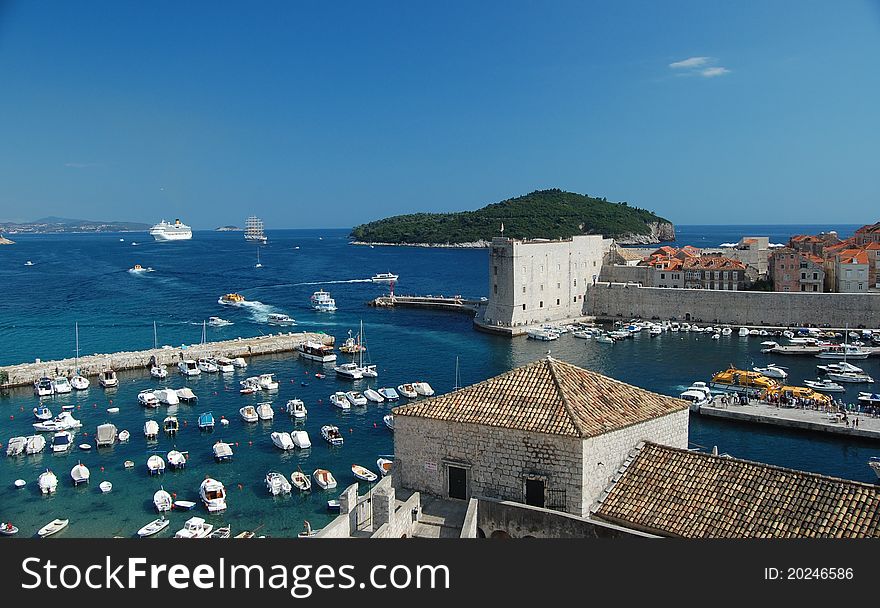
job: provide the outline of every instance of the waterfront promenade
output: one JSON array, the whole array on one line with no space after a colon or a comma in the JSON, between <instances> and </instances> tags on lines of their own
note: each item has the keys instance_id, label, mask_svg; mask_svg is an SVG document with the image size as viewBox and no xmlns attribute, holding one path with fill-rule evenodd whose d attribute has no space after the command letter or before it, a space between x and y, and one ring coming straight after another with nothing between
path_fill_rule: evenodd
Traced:
<instances>
[{"instance_id":1,"label":"waterfront promenade","mask_svg":"<svg viewBox=\"0 0 880 608\"><path fill-rule=\"evenodd\" d=\"M96 376L103 370L110 368L116 371L147 368L152 357L162 364L172 367L177 365L181 358L196 359L203 357L227 357L232 358L285 353L294 351L297 346L307 341L317 341L332 346L335 337L322 333L301 332L297 333L284 333L175 347L163 347L138 351L130 351L82 356L78 360L79 373L84 376ZM73 376L77 361L72 357L61 360L32 362L0 367L0 376L5 372L8 379L0 386L4 388L29 385L41 377L54 377L58 375Z\"/></svg>"}]
</instances>

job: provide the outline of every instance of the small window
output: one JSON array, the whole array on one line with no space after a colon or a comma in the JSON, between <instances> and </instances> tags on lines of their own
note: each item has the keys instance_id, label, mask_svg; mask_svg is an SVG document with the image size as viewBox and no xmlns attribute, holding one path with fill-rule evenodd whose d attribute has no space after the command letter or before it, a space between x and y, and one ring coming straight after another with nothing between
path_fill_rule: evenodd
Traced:
<instances>
[{"instance_id":1,"label":"small window","mask_svg":"<svg viewBox=\"0 0 880 608\"><path fill-rule=\"evenodd\" d=\"M576 295L573 299L573 303L574 302L576 303L578 299Z\"/></svg>"},{"instance_id":2,"label":"small window","mask_svg":"<svg viewBox=\"0 0 880 608\"><path fill-rule=\"evenodd\" d=\"M498 287L497 284L493 286L494 288L494 294L497 295L498 291Z\"/></svg>"},{"instance_id":3,"label":"small window","mask_svg":"<svg viewBox=\"0 0 880 608\"><path fill-rule=\"evenodd\" d=\"M522 287L522 291L525 295L526 291L526 287L524 284Z\"/></svg>"},{"instance_id":4,"label":"small window","mask_svg":"<svg viewBox=\"0 0 880 608\"><path fill-rule=\"evenodd\" d=\"M543 301L540 301L539 303L539 307L542 308L543 308Z\"/></svg>"},{"instance_id":5,"label":"small window","mask_svg":"<svg viewBox=\"0 0 880 608\"><path fill-rule=\"evenodd\" d=\"M561 288L561 284L559 283L557 283L557 289L560 289Z\"/></svg>"},{"instance_id":6,"label":"small window","mask_svg":"<svg viewBox=\"0 0 880 608\"><path fill-rule=\"evenodd\" d=\"M522 310L525 311L526 309L526 304L522 304Z\"/></svg>"},{"instance_id":7,"label":"small window","mask_svg":"<svg viewBox=\"0 0 880 608\"><path fill-rule=\"evenodd\" d=\"M497 276L498 272L498 267L496 266L494 266L494 275Z\"/></svg>"},{"instance_id":8,"label":"small window","mask_svg":"<svg viewBox=\"0 0 880 608\"><path fill-rule=\"evenodd\" d=\"M557 298L556 300L556 304L557 306L560 305L560 299Z\"/></svg>"}]
</instances>

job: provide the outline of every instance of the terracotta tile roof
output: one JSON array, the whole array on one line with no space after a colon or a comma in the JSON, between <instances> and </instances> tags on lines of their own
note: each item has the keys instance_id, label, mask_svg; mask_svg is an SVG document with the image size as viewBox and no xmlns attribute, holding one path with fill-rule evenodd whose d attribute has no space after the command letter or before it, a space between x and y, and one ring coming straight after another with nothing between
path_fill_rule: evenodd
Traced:
<instances>
[{"instance_id":1,"label":"terracotta tile roof","mask_svg":"<svg viewBox=\"0 0 880 608\"><path fill-rule=\"evenodd\" d=\"M409 416L583 438L596 436L688 408L687 402L651 392L553 358L547 357L457 391L396 407L392 410L395 416Z\"/></svg>"},{"instance_id":2,"label":"terracotta tile roof","mask_svg":"<svg viewBox=\"0 0 880 608\"><path fill-rule=\"evenodd\" d=\"M873 233L880 232L880 222L870 225L866 225L856 230L856 233L859 234Z\"/></svg>"},{"instance_id":3,"label":"terracotta tile roof","mask_svg":"<svg viewBox=\"0 0 880 608\"><path fill-rule=\"evenodd\" d=\"M688 256L696 256L700 255L700 249L697 248L690 245L686 245L679 250L681 254L682 253Z\"/></svg>"},{"instance_id":4,"label":"terracotta tile roof","mask_svg":"<svg viewBox=\"0 0 880 608\"><path fill-rule=\"evenodd\" d=\"M802 254L802 257L807 260L821 266L824 261L820 256L813 254Z\"/></svg>"},{"instance_id":5,"label":"terracotta tile roof","mask_svg":"<svg viewBox=\"0 0 880 608\"><path fill-rule=\"evenodd\" d=\"M698 258L690 258L684 261L684 269L690 269L731 270L744 270L745 266L742 262L729 258L721 256L702 256Z\"/></svg>"},{"instance_id":6,"label":"terracotta tile roof","mask_svg":"<svg viewBox=\"0 0 880 608\"><path fill-rule=\"evenodd\" d=\"M642 260L643 256L636 250L631 249L623 247L618 247L616 250L618 255L625 260Z\"/></svg>"},{"instance_id":7,"label":"terracotta tile roof","mask_svg":"<svg viewBox=\"0 0 880 608\"><path fill-rule=\"evenodd\" d=\"M867 251L859 249L848 249L840 252L840 264L867 264L869 263Z\"/></svg>"},{"instance_id":8,"label":"terracotta tile roof","mask_svg":"<svg viewBox=\"0 0 880 608\"><path fill-rule=\"evenodd\" d=\"M880 487L872 485L732 458L715 456L645 442L623 467L596 508L593 516L610 522L664 536L694 538L814 538L818 537L849 538L880 537Z\"/></svg>"}]
</instances>

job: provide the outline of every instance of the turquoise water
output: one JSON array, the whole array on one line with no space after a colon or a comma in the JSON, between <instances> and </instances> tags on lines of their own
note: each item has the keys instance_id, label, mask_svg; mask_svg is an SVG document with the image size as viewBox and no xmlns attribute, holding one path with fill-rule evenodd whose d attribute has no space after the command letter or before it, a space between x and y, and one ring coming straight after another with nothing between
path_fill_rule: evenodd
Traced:
<instances>
[{"instance_id":1,"label":"turquoise water","mask_svg":"<svg viewBox=\"0 0 880 608\"><path fill-rule=\"evenodd\" d=\"M76 404L75 416L84 422L73 443L92 442L96 426L108 421L132 433L130 442L98 451L4 457L7 438L30 433L36 399L28 387L0 394L0 520L13 520L27 536L56 516L72 519L66 536L129 536L156 516L151 495L161 486L181 499L197 501L198 484L208 474L227 486L229 510L209 517L200 505L190 512L172 512L167 537L196 513L217 525L232 524L233 532L260 527L260 534L294 536L307 518L316 528L330 520L325 501L354 480L349 468L354 462L375 470L376 457L393 452L393 436L381 420L390 408L373 404L344 413L329 405L328 398L335 390L387 386L424 378L440 393L452 389L457 355L463 384L473 383L545 355L548 349L558 358L670 395L730 364L749 366L770 361L759 352L761 338L726 337L716 341L697 335L668 333L652 340L646 335L611 346L565 336L553 343L496 337L473 331L468 316L442 312L372 309L364 303L388 288L363 281L372 274L389 270L402 275L396 292L477 297L486 294L486 251L348 246L345 231L276 231L260 254L264 268L255 269L256 251L236 233L198 232L190 242L156 244L144 234L16 237L17 245L0 249L0 279L7 287L0 313L0 364L71 356L74 351L74 322L78 320L83 354L152 347L154 319L158 324L159 343L177 346L200 341L203 320L215 314L235 322L228 328L207 328L208 340L269 333L264 317L270 312L285 312L298 320L298 330L324 331L342 339L363 320L371 360L379 366L380 378L354 383L336 379L330 367L288 356L254 358L246 371L186 379L173 373L165 385L191 387L199 397L199 404L176 406L182 430L174 440L162 435L155 444L147 444L141 431L146 417L162 421L168 408L149 411L137 405L137 392L161 384L142 372L120 373L120 387L109 392L98 388L45 400L56 414L64 403ZM691 443L745 458L871 482L876 478L865 462L880 450L872 443L705 420L691 416ZM309 473L319 467L330 469L338 479L338 490L272 498L262 482L269 469L288 475L299 467ZM280 410L293 397L304 399L310 413L304 425L314 444L308 452L282 453L270 443L272 430L292 431L295 422ZM172 449L190 451L187 469L150 478L144 465L149 454ZM277 392L245 398L237 392L240 378L261 373L275 373L281 385ZM245 424L238 415L239 407L269 399L277 413L272 423ZM308 309L308 297L320 286L332 292L340 310L324 315ZM815 358L785 358L795 381L815 377ZM230 419L230 425L205 434L197 431L197 416L206 410ZM60 477L57 495L41 497L35 480L48 466ZM241 309L219 306L216 298L231 290L263 304ZM320 425L330 422L339 426L346 440L342 447L331 447L320 438ZM217 464L210 448L218 438L234 443L234 461ZM80 460L91 469L91 484L74 488L68 472ZM136 277L126 271L136 262L156 270ZM104 479L113 482L113 491L103 496L96 486ZM880 377L876 358L866 362L867 372ZM17 477L29 482L23 490L12 489ZM122 467L128 458L137 464L131 471ZM111 405L121 408L117 415L105 412ZM317 371L329 372L324 380L314 377Z\"/></svg>"}]
</instances>

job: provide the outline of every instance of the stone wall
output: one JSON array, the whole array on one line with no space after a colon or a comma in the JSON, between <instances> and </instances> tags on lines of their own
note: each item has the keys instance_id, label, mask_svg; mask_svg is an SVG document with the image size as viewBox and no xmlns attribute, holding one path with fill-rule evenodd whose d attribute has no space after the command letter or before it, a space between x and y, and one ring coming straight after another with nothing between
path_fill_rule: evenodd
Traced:
<instances>
[{"instance_id":1,"label":"stone wall","mask_svg":"<svg viewBox=\"0 0 880 608\"><path fill-rule=\"evenodd\" d=\"M467 471L467 494L521 502L525 501L525 480L530 477L544 480L546 490L565 490L564 510L582 515L583 501L581 496L582 442L577 438L526 432L486 426L456 423L406 416L395 416L395 472L402 487L445 498L448 494L448 466L459 466ZM623 449L624 454L632 448L631 444Z\"/></svg>"},{"instance_id":2,"label":"stone wall","mask_svg":"<svg viewBox=\"0 0 880 608\"><path fill-rule=\"evenodd\" d=\"M644 441L648 441L677 448L687 449L688 445L689 410L686 408L680 411L584 440L583 445L583 463L582 504L578 514L585 516L589 513L592 506L628 457L631 450Z\"/></svg>"},{"instance_id":3,"label":"stone wall","mask_svg":"<svg viewBox=\"0 0 880 608\"><path fill-rule=\"evenodd\" d=\"M370 538L401 538L403 537L412 538L416 523L421 516L421 502L419 492L414 492L406 501L398 506L395 510L389 521L377 526L374 525L375 531ZM375 507L374 509L374 519L376 516Z\"/></svg>"},{"instance_id":4,"label":"stone wall","mask_svg":"<svg viewBox=\"0 0 880 608\"><path fill-rule=\"evenodd\" d=\"M880 323L880 294L749 292L652 288L602 283L587 288L583 314L603 319L628 319L632 317L687 320L713 324L785 326L795 324L829 325L833 327L877 327Z\"/></svg>"},{"instance_id":5,"label":"stone wall","mask_svg":"<svg viewBox=\"0 0 880 608\"><path fill-rule=\"evenodd\" d=\"M623 283L632 282L639 283L645 286L652 286L654 278L654 269L647 266L631 266L619 265L604 265L600 277L600 281Z\"/></svg>"}]
</instances>

